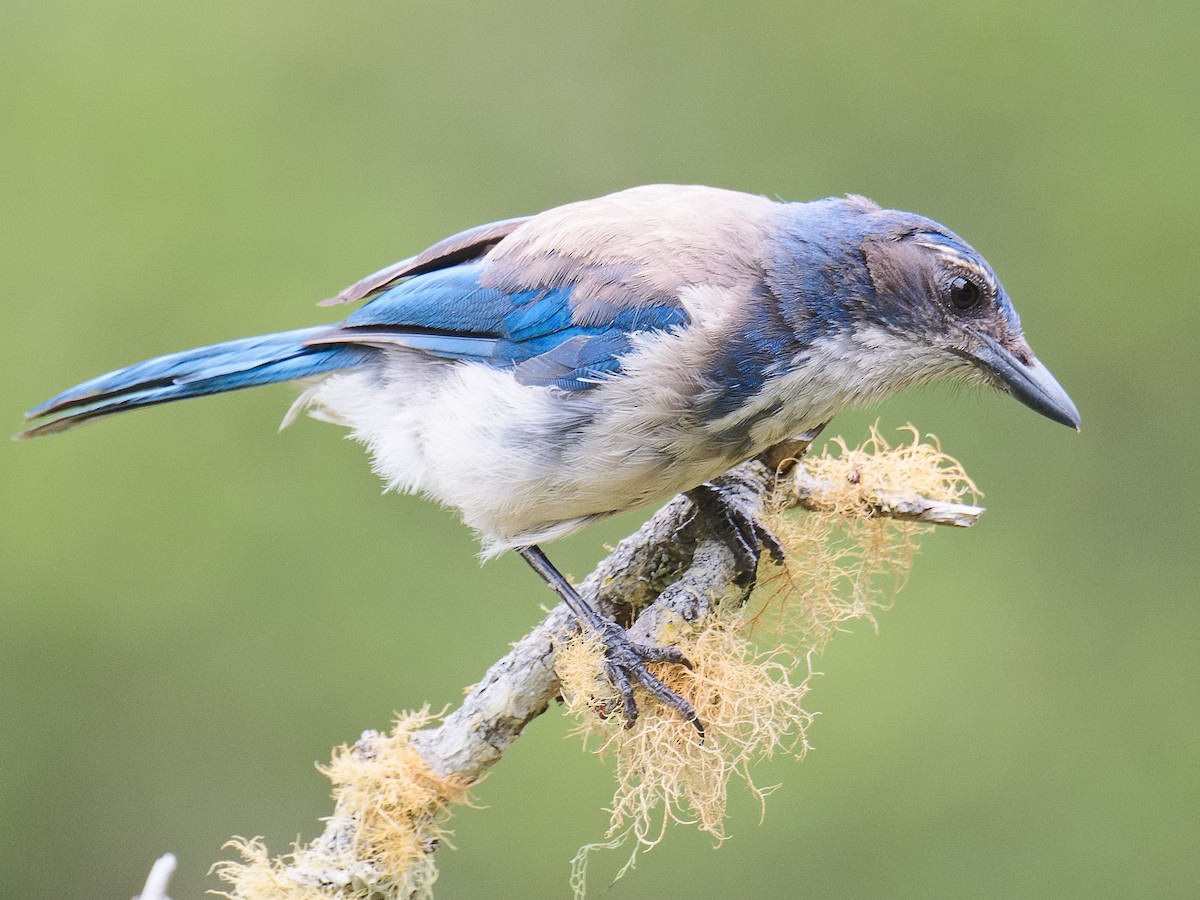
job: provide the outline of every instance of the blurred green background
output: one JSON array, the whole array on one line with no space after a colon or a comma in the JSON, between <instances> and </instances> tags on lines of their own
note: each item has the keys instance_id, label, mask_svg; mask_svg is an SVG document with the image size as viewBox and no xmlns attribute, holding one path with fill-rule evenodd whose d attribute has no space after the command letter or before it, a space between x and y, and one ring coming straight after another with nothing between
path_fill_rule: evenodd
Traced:
<instances>
[{"instance_id":1,"label":"blurred green background","mask_svg":"<svg viewBox=\"0 0 1200 900\"><path fill-rule=\"evenodd\" d=\"M897 608L837 639L819 663L811 755L760 766L760 782L782 782L760 826L755 801L738 793L725 848L681 827L604 896L774 897L1195 896L1200 890L1197 543L1197 202L1200 198L1200 11L1191 3L612 3L177 2L51 0L0 7L1 421L16 432L21 410L86 377L160 352L332 319L313 302L457 229L648 181L699 182L800 200L853 191L945 221L989 256L1021 311L1033 346L1078 401L1085 427L1078 436L999 396L932 388L838 420L832 430L856 442L874 418L936 432L982 486L990 511L976 530L931 535ZM147 411L59 438L0 447L0 893L16 897L130 897L158 853L180 854L174 897L199 897L228 836L263 834L275 852L318 832L329 791L312 764L400 708L449 703L537 619L548 596L518 559L478 566L471 537L450 515L414 498L383 497L362 453L334 428L308 422L274 433L293 393L273 388ZM563 897L574 849L602 834L611 776L552 713L535 723L454 821L458 851L441 851L440 897ZM639 512L556 545L559 565L579 576L645 516ZM612 853L591 871L600 890L625 856Z\"/></svg>"}]
</instances>

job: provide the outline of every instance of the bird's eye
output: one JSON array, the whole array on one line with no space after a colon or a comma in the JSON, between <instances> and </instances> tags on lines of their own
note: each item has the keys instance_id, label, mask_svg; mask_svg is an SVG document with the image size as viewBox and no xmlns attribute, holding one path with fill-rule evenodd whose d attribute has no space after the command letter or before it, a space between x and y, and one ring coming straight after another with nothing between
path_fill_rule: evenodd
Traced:
<instances>
[{"instance_id":1,"label":"bird's eye","mask_svg":"<svg viewBox=\"0 0 1200 900\"><path fill-rule=\"evenodd\" d=\"M968 278L960 275L953 278L948 285L950 302L958 311L968 311L978 304L981 296L981 292L977 284Z\"/></svg>"}]
</instances>

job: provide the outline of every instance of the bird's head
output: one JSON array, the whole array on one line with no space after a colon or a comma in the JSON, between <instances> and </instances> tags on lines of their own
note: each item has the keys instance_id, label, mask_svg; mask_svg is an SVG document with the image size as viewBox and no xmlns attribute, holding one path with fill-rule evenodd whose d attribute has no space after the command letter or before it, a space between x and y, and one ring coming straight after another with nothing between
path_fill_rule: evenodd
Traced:
<instances>
[{"instance_id":1,"label":"bird's head","mask_svg":"<svg viewBox=\"0 0 1200 900\"><path fill-rule=\"evenodd\" d=\"M862 211L868 224L861 234L859 259L864 261L868 275L863 290L851 303L849 311L857 325L887 335L901 350L893 355L903 358L906 348L913 360L941 375L957 376L993 385L1048 418L1077 429L1081 418L1073 402L1049 371L1037 359L1023 336L1018 315L991 267L982 256L958 236L928 218L877 208Z\"/></svg>"}]
</instances>

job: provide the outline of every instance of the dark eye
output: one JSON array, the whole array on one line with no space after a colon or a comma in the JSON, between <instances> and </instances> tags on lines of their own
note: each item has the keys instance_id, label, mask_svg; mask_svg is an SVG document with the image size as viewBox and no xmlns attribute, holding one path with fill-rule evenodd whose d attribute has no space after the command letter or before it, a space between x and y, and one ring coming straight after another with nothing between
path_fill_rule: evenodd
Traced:
<instances>
[{"instance_id":1,"label":"dark eye","mask_svg":"<svg viewBox=\"0 0 1200 900\"><path fill-rule=\"evenodd\" d=\"M949 284L949 296L952 304L958 311L966 311L976 306L980 300L981 292L978 286L968 278L960 275L953 278Z\"/></svg>"}]
</instances>

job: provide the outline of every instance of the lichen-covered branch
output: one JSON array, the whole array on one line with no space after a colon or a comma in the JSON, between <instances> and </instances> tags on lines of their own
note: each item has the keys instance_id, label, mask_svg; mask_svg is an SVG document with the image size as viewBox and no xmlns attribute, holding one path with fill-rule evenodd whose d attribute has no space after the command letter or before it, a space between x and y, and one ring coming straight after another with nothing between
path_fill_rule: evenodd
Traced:
<instances>
[{"instance_id":1,"label":"lichen-covered branch","mask_svg":"<svg viewBox=\"0 0 1200 900\"><path fill-rule=\"evenodd\" d=\"M225 863L220 875L233 885L232 898L268 896L381 898L426 896L436 873L432 860L445 807L485 774L531 721L545 711L562 690L555 668L557 651L574 635L578 626L565 607L559 606L487 671L467 693L461 705L433 725L434 717L412 717L391 733L369 731L334 759L337 807L321 837L286 857L269 862L262 844L246 841L239 846L248 864ZM709 615L711 603L727 594L739 576L738 558L720 529L685 495L669 501L634 534L622 541L579 586L581 596L605 614L627 624L639 640L665 640ZM970 526L983 509L905 491L887 483L869 484L845 446L840 470L795 463L812 438L805 436L774 455L742 464L719 478L722 491L748 519L760 520L770 505L773 512L795 508L830 511L852 503L860 517L887 517L941 525ZM383 862L384 853L362 838L369 819L377 814L389 822L406 817L420 843L403 852L423 854L402 875ZM423 779L426 801L389 806L373 799L363 808L362 789L351 795L341 786L357 778L370 779ZM400 774L378 771L377 761L394 755L397 740L411 750L411 764ZM952 476L969 484L959 469Z\"/></svg>"},{"instance_id":2,"label":"lichen-covered branch","mask_svg":"<svg viewBox=\"0 0 1200 900\"><path fill-rule=\"evenodd\" d=\"M875 516L947 526L967 527L974 525L985 509L979 506L941 501L917 494L907 494L876 490L872 495ZM828 490L828 484L814 477L802 468L797 468L793 478L786 483L782 499L786 505L789 499L794 507L809 509L821 509L820 497Z\"/></svg>"}]
</instances>

